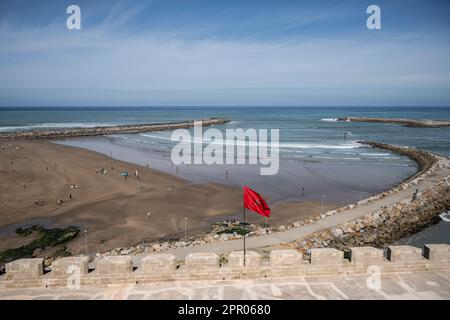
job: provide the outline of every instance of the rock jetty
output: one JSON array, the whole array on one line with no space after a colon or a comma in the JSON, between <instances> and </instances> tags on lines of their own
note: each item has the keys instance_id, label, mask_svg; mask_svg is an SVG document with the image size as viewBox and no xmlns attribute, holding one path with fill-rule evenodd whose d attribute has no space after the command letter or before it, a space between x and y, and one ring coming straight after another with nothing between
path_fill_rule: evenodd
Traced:
<instances>
[{"instance_id":1,"label":"rock jetty","mask_svg":"<svg viewBox=\"0 0 450 320\"><path fill-rule=\"evenodd\" d=\"M290 247L306 253L313 248L334 248L348 252L351 247L372 246L383 248L388 244L413 234L438 221L441 213L450 210L450 175L447 175L427 189L417 193L415 197L385 206L363 217L357 219L311 235L307 238L289 244ZM382 198L416 186L423 179L431 175L439 169L445 168L450 169L450 159L423 150L367 141L362 143L408 156L415 160L420 166L419 172L392 189L359 202L334 211L327 212L326 216L338 213L345 213L346 209L364 205L376 199ZM322 217L316 217L316 221Z\"/></svg>"},{"instance_id":2,"label":"rock jetty","mask_svg":"<svg viewBox=\"0 0 450 320\"><path fill-rule=\"evenodd\" d=\"M133 134L154 131L172 130L184 128L189 128L194 126L194 120L190 121L165 123L147 124L129 125L107 126L101 126L89 128L60 128L44 129L28 130L9 132L4 132L0 133L0 140L33 139L60 139L72 137L93 136L115 134ZM230 120L222 118L209 118L198 121L202 121L202 126L208 126L224 124L230 121Z\"/></svg>"},{"instance_id":3,"label":"rock jetty","mask_svg":"<svg viewBox=\"0 0 450 320\"><path fill-rule=\"evenodd\" d=\"M389 118L380 118L358 117L343 117L337 119L338 121L357 122L385 123L392 123L401 124L406 127L427 128L431 128L446 127L450 126L450 120L429 120L425 119L421 120L411 119Z\"/></svg>"}]
</instances>

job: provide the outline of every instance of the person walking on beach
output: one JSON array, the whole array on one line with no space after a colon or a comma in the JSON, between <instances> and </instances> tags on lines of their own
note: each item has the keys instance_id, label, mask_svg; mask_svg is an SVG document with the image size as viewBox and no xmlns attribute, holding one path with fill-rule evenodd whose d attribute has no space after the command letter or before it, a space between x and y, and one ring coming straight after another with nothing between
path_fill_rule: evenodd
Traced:
<instances>
[{"instance_id":1,"label":"person walking on beach","mask_svg":"<svg viewBox=\"0 0 450 320\"><path fill-rule=\"evenodd\" d=\"M69 198L72 199L72 194L69 194Z\"/></svg>"},{"instance_id":2,"label":"person walking on beach","mask_svg":"<svg viewBox=\"0 0 450 320\"><path fill-rule=\"evenodd\" d=\"M135 176L139 181L140 179L138 174L138 170L135 170Z\"/></svg>"},{"instance_id":3,"label":"person walking on beach","mask_svg":"<svg viewBox=\"0 0 450 320\"><path fill-rule=\"evenodd\" d=\"M229 176L228 170L226 170L225 174L226 180L228 180Z\"/></svg>"},{"instance_id":4,"label":"person walking on beach","mask_svg":"<svg viewBox=\"0 0 450 320\"><path fill-rule=\"evenodd\" d=\"M415 200L416 200L418 195L419 191L420 190L416 189L412 197L413 202Z\"/></svg>"}]
</instances>

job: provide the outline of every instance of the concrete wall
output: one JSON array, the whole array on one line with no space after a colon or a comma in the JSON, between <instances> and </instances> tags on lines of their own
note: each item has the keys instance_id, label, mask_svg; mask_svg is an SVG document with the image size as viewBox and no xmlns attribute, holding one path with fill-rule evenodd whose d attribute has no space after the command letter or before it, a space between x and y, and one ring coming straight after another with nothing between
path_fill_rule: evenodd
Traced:
<instances>
[{"instance_id":1,"label":"concrete wall","mask_svg":"<svg viewBox=\"0 0 450 320\"><path fill-rule=\"evenodd\" d=\"M89 272L87 257L72 257L56 260L52 265L51 271L44 275L43 260L39 258L33 259L22 259L6 264L6 275L0 277L0 288L55 287L64 287L69 285L77 285L81 287L97 287L114 284L129 284L145 282L191 280L255 278L297 276L368 274L378 270L381 273L441 271L450 271L450 245L442 244L433 244L424 246L423 250L410 246L389 246L385 258L382 250L370 247L359 247L351 249L351 255L349 259L344 259L342 251L330 248L311 249L309 260L305 259L297 250L275 250L271 252L269 260L263 260L258 253L251 251L246 251L245 266L243 251L231 252L226 263L220 264L219 256L214 253L193 253L187 256L184 262L177 266L175 258L172 254L152 254L143 258L139 267L134 271L132 263L132 256L111 256L103 258L97 261L95 269Z\"/></svg>"}]
</instances>

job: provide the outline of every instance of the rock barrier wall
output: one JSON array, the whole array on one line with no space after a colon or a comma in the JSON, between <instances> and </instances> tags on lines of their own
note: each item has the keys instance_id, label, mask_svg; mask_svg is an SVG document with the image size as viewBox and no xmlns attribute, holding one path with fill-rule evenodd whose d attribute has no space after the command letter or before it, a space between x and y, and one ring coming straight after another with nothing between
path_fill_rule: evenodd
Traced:
<instances>
[{"instance_id":1,"label":"rock barrier wall","mask_svg":"<svg viewBox=\"0 0 450 320\"><path fill-rule=\"evenodd\" d=\"M450 120L422 120L410 119L378 118L356 117L345 117L343 118L338 118L337 121L359 122L386 123L393 123L400 124L406 127L425 128L433 128L446 127L450 126Z\"/></svg>"},{"instance_id":2,"label":"rock barrier wall","mask_svg":"<svg viewBox=\"0 0 450 320\"><path fill-rule=\"evenodd\" d=\"M109 285L147 283L165 281L202 280L222 280L275 277L337 275L367 275L405 272L450 271L450 245L442 244L424 245L423 250L410 246L389 246L385 256L383 250L371 247L363 247L351 248L351 256L347 259L342 251L332 248L312 249L308 259L296 250L289 249L271 251L269 260L263 260L260 254L247 250L244 267L243 251L232 252L228 257L227 263L221 261L216 253L190 253L183 262L177 262L173 254L150 254L143 258L139 267L133 269L133 256L111 256L102 258L97 262L94 270L89 270L89 257L66 257L54 261L49 271L43 270L43 258L22 259L6 264L6 275L0 276L0 289L43 287L57 288L66 287L75 289L80 288L97 288Z\"/></svg>"},{"instance_id":3,"label":"rock barrier wall","mask_svg":"<svg viewBox=\"0 0 450 320\"><path fill-rule=\"evenodd\" d=\"M189 128L194 126L194 121L185 121L181 122L166 123L154 124L127 125L111 126L105 126L89 128L71 128L49 129L7 132L0 133L0 140L35 139L61 139L73 137L90 136L117 134L132 134L153 131L174 130L184 128ZM201 119L202 126L207 126L223 124L230 121L227 119L217 118Z\"/></svg>"},{"instance_id":4,"label":"rock barrier wall","mask_svg":"<svg viewBox=\"0 0 450 320\"><path fill-rule=\"evenodd\" d=\"M450 174L434 183L431 187L416 195L415 199L410 198L382 208L363 217L314 234L307 238L288 245L306 253L310 248L331 247L348 252L352 246L373 246L381 248L387 244L415 233L439 220L438 215L450 209ZM410 188L415 188L421 181L434 173L439 169L450 169L450 159L417 149L367 141L362 143L408 156L416 161L420 168L419 172L391 190L337 210L328 212L324 215L344 214L347 209L365 205L375 200L384 198Z\"/></svg>"}]
</instances>

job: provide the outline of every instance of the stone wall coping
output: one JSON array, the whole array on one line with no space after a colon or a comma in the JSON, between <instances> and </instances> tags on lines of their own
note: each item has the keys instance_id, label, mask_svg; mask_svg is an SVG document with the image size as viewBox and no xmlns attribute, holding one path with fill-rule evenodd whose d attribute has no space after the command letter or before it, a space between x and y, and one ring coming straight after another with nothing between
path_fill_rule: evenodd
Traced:
<instances>
[{"instance_id":1,"label":"stone wall coping","mask_svg":"<svg viewBox=\"0 0 450 320\"><path fill-rule=\"evenodd\" d=\"M353 247L351 253L357 261L343 258L343 252L332 248L323 248L311 250L311 254L316 256L311 262L307 261L300 252L293 250L272 250L268 260L264 260L258 252L246 251L248 266L244 267L242 263L243 251L231 252L228 257L228 263L219 264L219 256L213 252L203 253L196 253L188 256L185 262L177 267L175 257L170 254L150 254L144 258L140 268L133 270L131 264L132 256L112 256L103 258L98 261L96 269L92 272L80 274L81 284L88 286L100 286L108 284L184 280L227 279L274 277L280 277L292 275L308 275L367 274L368 267L376 265L384 273L426 271L450 271L450 245L445 244L433 245L424 245L424 250L411 246L389 246L388 251L391 255L389 260L379 255L382 250L370 247ZM51 272L43 274L43 259L39 258L17 260L7 264L6 276L0 276L0 287L32 287L37 285L64 286L71 274L67 274L60 269L57 276ZM57 266L72 262L87 262L87 257L73 257L56 260L53 265ZM168 260L170 263L160 263ZM201 264L202 260L206 265Z\"/></svg>"}]
</instances>

